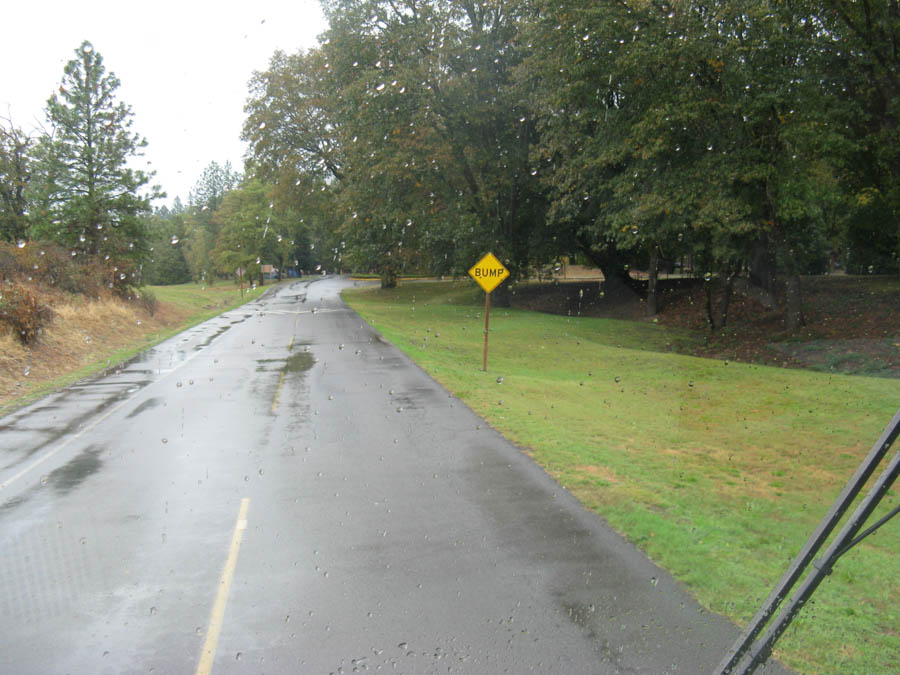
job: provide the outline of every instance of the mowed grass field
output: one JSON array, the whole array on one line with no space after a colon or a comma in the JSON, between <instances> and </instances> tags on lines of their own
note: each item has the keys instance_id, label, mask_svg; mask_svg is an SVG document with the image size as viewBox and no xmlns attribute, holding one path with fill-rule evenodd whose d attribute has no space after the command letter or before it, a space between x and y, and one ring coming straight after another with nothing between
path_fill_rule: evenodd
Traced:
<instances>
[{"instance_id":1,"label":"mowed grass field","mask_svg":"<svg viewBox=\"0 0 900 675\"><path fill-rule=\"evenodd\" d=\"M900 380L836 375L690 357L676 353L679 347L703 337L651 323L561 316L492 308L488 372L482 372L484 295L472 282L410 283L389 291L372 288L346 290L344 299L386 337L534 459L571 492L685 584L702 604L744 626L776 583L900 405ZM900 524L896 518L844 556L776 647L776 655L788 665L805 673L895 673L900 659L900 592L897 585ZM879 518L898 503L896 485L874 515Z\"/></svg>"}]
</instances>

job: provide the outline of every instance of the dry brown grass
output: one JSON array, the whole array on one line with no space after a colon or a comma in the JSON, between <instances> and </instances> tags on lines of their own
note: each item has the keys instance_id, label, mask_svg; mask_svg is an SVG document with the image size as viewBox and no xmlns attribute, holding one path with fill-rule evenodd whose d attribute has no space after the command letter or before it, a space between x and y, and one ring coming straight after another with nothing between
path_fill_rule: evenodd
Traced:
<instances>
[{"instance_id":1,"label":"dry brown grass","mask_svg":"<svg viewBox=\"0 0 900 675\"><path fill-rule=\"evenodd\" d=\"M51 323L43 332L37 345L25 347L9 331L0 335L0 408L14 398L29 394L41 385L66 373L77 371L110 355L146 340L183 320L186 313L162 302L153 317L138 304L111 295L94 299L55 293L43 296L42 300L52 305L55 315Z\"/></svg>"}]
</instances>

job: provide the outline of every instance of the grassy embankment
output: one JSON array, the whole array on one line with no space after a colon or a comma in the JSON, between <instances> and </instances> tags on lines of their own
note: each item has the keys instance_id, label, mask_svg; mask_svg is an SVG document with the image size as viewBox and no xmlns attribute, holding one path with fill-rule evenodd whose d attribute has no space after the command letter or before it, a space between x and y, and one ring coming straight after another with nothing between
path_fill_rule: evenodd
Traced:
<instances>
[{"instance_id":1,"label":"grassy embankment","mask_svg":"<svg viewBox=\"0 0 900 675\"><path fill-rule=\"evenodd\" d=\"M257 297L270 286L245 291L243 296L232 283L221 283L209 288L189 283L175 286L147 287L157 300L156 310L151 314L144 303L127 301L109 295L99 299L88 299L83 296L57 293L41 299L53 307L54 317L35 346L24 346L9 333L0 335L0 415L5 414L52 391L119 363L185 329Z\"/></svg>"},{"instance_id":2,"label":"grassy embankment","mask_svg":"<svg viewBox=\"0 0 900 675\"><path fill-rule=\"evenodd\" d=\"M650 323L568 317L493 308L488 373L481 372L483 339L483 295L471 282L410 284L391 291L360 289L345 292L345 299L384 335L532 457L571 492L685 584L702 604L744 626L808 537L900 404L900 380L836 375L690 357L673 352L700 337ZM779 643L776 653L786 664L805 672L862 673L891 672L900 660L900 595L895 579L900 530L894 520L843 558ZM877 518L898 503L896 486L877 512Z\"/></svg>"}]
</instances>

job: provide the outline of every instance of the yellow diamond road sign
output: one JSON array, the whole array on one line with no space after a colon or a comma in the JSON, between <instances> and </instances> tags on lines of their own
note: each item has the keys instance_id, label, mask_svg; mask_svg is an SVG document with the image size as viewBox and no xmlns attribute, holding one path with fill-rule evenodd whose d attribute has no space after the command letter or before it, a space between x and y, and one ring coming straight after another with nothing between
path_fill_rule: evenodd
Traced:
<instances>
[{"instance_id":1,"label":"yellow diamond road sign","mask_svg":"<svg viewBox=\"0 0 900 675\"><path fill-rule=\"evenodd\" d=\"M509 272L496 256L491 253L487 253L484 257L477 262L469 271L469 275L477 282L486 293L490 293L509 276Z\"/></svg>"}]
</instances>

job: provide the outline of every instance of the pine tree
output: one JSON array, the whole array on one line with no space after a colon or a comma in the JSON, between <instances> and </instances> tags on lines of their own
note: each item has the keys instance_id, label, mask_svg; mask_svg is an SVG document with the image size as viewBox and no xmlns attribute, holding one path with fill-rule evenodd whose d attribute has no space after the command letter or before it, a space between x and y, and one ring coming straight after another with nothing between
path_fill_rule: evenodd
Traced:
<instances>
[{"instance_id":1,"label":"pine tree","mask_svg":"<svg viewBox=\"0 0 900 675\"><path fill-rule=\"evenodd\" d=\"M152 175L129 166L133 159L141 156L146 140L131 131L133 114L131 107L115 99L120 82L113 73L107 73L101 56L87 40L76 51L76 57L67 63L59 90L47 102L46 115L52 131L41 160L41 207L43 218L37 225L35 235L55 240L71 249L73 253L98 254L117 262L138 261L147 249L147 233L140 217L150 212L152 199L163 196L156 186L142 194Z\"/></svg>"}]
</instances>

